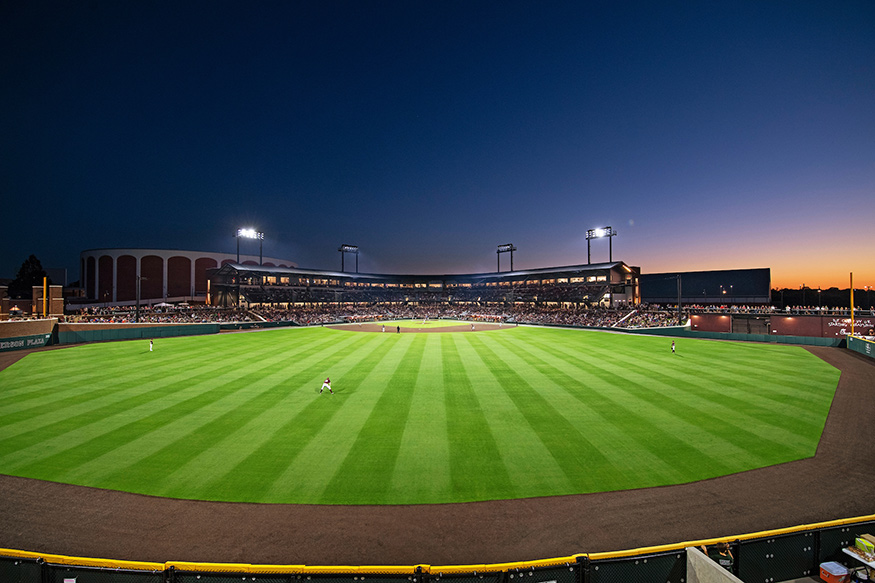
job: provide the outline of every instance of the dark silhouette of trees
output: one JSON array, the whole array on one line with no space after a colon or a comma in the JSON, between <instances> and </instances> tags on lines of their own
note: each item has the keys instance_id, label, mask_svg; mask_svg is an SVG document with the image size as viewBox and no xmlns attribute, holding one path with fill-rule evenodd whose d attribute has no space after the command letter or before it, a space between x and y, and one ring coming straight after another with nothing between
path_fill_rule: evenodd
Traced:
<instances>
[{"instance_id":1,"label":"dark silhouette of trees","mask_svg":"<svg viewBox=\"0 0 875 583\"><path fill-rule=\"evenodd\" d=\"M10 298L19 299L26 299L32 297L32 287L36 285L40 286L43 285L43 278L46 277L46 273L42 266L40 261L35 255L31 254L23 263L20 268L15 279L8 285L8 293ZM47 283L51 284L51 280Z\"/></svg>"}]
</instances>

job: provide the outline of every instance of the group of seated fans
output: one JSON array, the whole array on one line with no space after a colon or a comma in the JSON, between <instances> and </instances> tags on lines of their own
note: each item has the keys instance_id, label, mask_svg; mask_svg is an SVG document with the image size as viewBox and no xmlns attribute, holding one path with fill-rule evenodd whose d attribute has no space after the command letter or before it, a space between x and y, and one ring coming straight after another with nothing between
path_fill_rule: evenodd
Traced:
<instances>
[{"instance_id":1,"label":"group of seated fans","mask_svg":"<svg viewBox=\"0 0 875 583\"><path fill-rule=\"evenodd\" d=\"M238 323L285 322L301 326L353 322L389 321L399 319L459 319L463 320L589 327L639 328L678 325L678 312L655 306L640 305L635 307L612 309L600 307L561 307L557 305L514 305L430 304L420 305L379 303L369 304L345 304L325 303L282 307L268 304L252 305L247 308L224 308L208 306L185 306L141 307L138 316L133 306L96 307L83 310L67 321L101 323L128 323L137 320L142 323ZM686 322L688 315L684 312L681 319Z\"/></svg>"}]
</instances>

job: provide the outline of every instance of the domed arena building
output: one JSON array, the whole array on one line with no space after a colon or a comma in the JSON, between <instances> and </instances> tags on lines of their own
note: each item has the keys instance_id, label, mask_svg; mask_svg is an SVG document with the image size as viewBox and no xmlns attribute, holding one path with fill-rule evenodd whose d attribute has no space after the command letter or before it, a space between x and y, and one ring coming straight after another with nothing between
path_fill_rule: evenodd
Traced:
<instances>
[{"instance_id":1,"label":"domed arena building","mask_svg":"<svg viewBox=\"0 0 875 583\"><path fill-rule=\"evenodd\" d=\"M143 301L205 301L208 290L207 271L231 263L237 263L237 254L167 249L101 248L82 251L80 255L80 283L87 299L97 303L124 303L137 301L139 280L139 298ZM265 267L292 268L297 266L294 262L275 258L254 256L241 254L239 263L245 265L261 265Z\"/></svg>"}]
</instances>

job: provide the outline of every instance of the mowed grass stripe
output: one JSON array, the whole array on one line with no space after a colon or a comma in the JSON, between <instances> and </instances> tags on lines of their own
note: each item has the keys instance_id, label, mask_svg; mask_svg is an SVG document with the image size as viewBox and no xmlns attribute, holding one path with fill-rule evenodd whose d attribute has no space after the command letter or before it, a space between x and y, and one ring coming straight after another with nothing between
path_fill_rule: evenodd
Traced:
<instances>
[{"instance_id":1,"label":"mowed grass stripe","mask_svg":"<svg viewBox=\"0 0 875 583\"><path fill-rule=\"evenodd\" d=\"M362 390L363 382L397 344L397 342L381 342L379 337L366 335L366 342L326 370L320 372L318 385L314 385L303 407L289 413L286 420L271 437L256 447L227 473L210 485L210 495L222 500L230 492L245 491L245 501L267 501L316 503L351 445L350 436L356 434L375 401L372 395ZM329 372L336 395L318 394L320 382ZM324 329L321 333L331 335L338 340L344 338L343 333Z\"/></svg>"},{"instance_id":2,"label":"mowed grass stripe","mask_svg":"<svg viewBox=\"0 0 875 583\"><path fill-rule=\"evenodd\" d=\"M615 467L620 475L611 475L606 480L615 482L617 488L639 487L641 476L640 471L628 472L629 467L648 469L653 476L653 484L672 483L682 479L680 472L651 450L641 447L640 441L630 432L625 417L616 414L616 410L592 405L591 393L593 388L584 381L594 381L581 371L577 374L569 374L567 367L568 363L543 350L533 347L530 343L502 337L500 343L502 349L516 357L514 369L534 380L542 378L542 382L532 383L548 398L556 403L557 412L587 437L592 446L598 448ZM593 473L603 472L609 468L591 466ZM606 484L598 483L596 492L606 488Z\"/></svg>"},{"instance_id":3,"label":"mowed grass stripe","mask_svg":"<svg viewBox=\"0 0 875 583\"><path fill-rule=\"evenodd\" d=\"M220 376L234 370L235 364L220 353L193 360L190 352L186 349L179 351L141 355L132 341L113 345L111 350L104 353L91 351L91 372L77 377L67 375L62 363L58 364L64 372L64 385L72 388L57 393L57 400L53 402L43 402L40 407L26 408L0 426L0 439L29 431L39 431L78 416L77 422L82 422L83 418L102 419L111 415L113 407L123 411L139 404L124 399L132 399L145 403L143 394L158 390L156 398L160 398L164 394L168 378L182 386L187 382L197 382ZM39 353L48 360L64 350Z\"/></svg>"},{"instance_id":4,"label":"mowed grass stripe","mask_svg":"<svg viewBox=\"0 0 875 583\"><path fill-rule=\"evenodd\" d=\"M253 409L229 411L227 415L209 421L210 426L205 431L216 436L212 442L193 436L200 444L177 442L177 446L184 448L186 454L179 457L174 469L165 477L163 494L184 497L196 496L201 490L211 490L210 484L222 482L223 476L231 473L288 422L290 418L302 414L300 410L313 403L313 396L321 385L324 371L333 369L343 353L359 351L373 341L366 336L349 336L339 341L321 331L308 336L306 344L298 343L287 353L288 363L277 375L272 376L271 396L278 400L271 406L256 405Z\"/></svg>"},{"instance_id":5,"label":"mowed grass stripe","mask_svg":"<svg viewBox=\"0 0 875 583\"><path fill-rule=\"evenodd\" d=\"M810 441L800 438L798 431L787 431L778 425L767 421L774 418L774 410L755 407L749 409L730 402L734 391L731 387L718 385L716 390L703 388L699 383L699 379L685 381L677 376L669 377L662 373L667 366L678 362L682 358L667 351L661 352L663 358L648 361L656 352L647 348L652 344L651 339L643 338L640 343L642 350L637 351L623 367L617 361L611 370L623 381L617 384L634 389L635 397L647 402L653 407L682 422L691 422L714 438L730 442L736 449L728 451L727 455L735 457L739 463L754 465L761 461L763 451L781 457L796 459ZM609 363L616 359L615 355L602 355L600 362ZM703 399L690 398L696 386L700 388L695 394ZM709 443L708 436L700 436L703 446Z\"/></svg>"},{"instance_id":6,"label":"mowed grass stripe","mask_svg":"<svg viewBox=\"0 0 875 583\"><path fill-rule=\"evenodd\" d=\"M449 456L450 495L452 499L459 501L483 500L493 498L507 498L513 496L513 486L507 469L501 458L499 448L489 428L489 423L479 402L476 384L482 379L467 376L456 342L458 334L448 334L441 337L441 345L443 379L445 387L445 408L447 412L447 433L451 436Z\"/></svg>"},{"instance_id":7,"label":"mowed grass stripe","mask_svg":"<svg viewBox=\"0 0 875 583\"><path fill-rule=\"evenodd\" d=\"M204 373L198 383L192 384L188 378L171 385L160 398L153 393L148 394L148 400L128 410L119 408L97 421L53 438L51 442L43 441L19 453L30 454L31 461L17 470L29 474L49 468L54 472L62 472L71 483L81 483L80 479L101 481L106 472L118 471L119 467L127 468L174 438L178 432L191 432L197 424L191 420L205 409L235 407L238 401L235 390L240 384L240 379L248 373L238 363L217 378ZM258 361L257 370L264 371L276 366L284 357L282 349L275 347L266 358ZM48 450L50 454L34 455L33 449ZM106 487L119 487L110 482ZM175 424L174 430L168 429Z\"/></svg>"},{"instance_id":8,"label":"mowed grass stripe","mask_svg":"<svg viewBox=\"0 0 875 583\"><path fill-rule=\"evenodd\" d=\"M440 351L441 335L435 334L424 335L426 344L413 390L413 394L390 486L396 497L397 503L429 503L445 501L450 498L451 487L449 474L446 470L450 465L450 437L447 432L447 416L443 378L443 359Z\"/></svg>"},{"instance_id":9,"label":"mowed grass stripe","mask_svg":"<svg viewBox=\"0 0 875 583\"><path fill-rule=\"evenodd\" d=\"M791 371L772 371L768 360L761 355L757 358L752 357L746 362L738 362L737 357L721 359L719 369L710 371L712 379L737 389L737 397L746 403L745 407L759 407L763 410L773 410L777 407L791 408L793 414L784 417L788 421L794 418L816 418L821 416L824 403L831 401L840 371L795 346L788 349L799 351L795 369ZM833 384L832 390L824 391L823 386ZM756 369L756 374L751 374L752 369Z\"/></svg>"},{"instance_id":10,"label":"mowed grass stripe","mask_svg":"<svg viewBox=\"0 0 875 583\"><path fill-rule=\"evenodd\" d=\"M297 362L318 353L322 358L321 365L348 346L357 343L352 337L345 343L336 344L327 339L310 343L303 350L291 352L281 345L273 358L258 361L258 367L254 363L239 365L242 376L223 387L217 387L210 391L225 394L221 399L210 402L166 423L161 423L129 443L105 454L95 461L94 465L112 468L112 472L102 477L97 467L82 466L76 473L101 477L109 488L133 491L137 484L152 482L162 495L180 495L167 483L176 470L207 450L214 450L223 457L223 463L227 464L231 462L225 449L220 446L229 433L234 434L236 442L251 446L256 438L270 433L272 428L280 426L277 420L266 419L284 399L296 389L289 384L289 362L292 358ZM324 354L330 346L331 354Z\"/></svg>"},{"instance_id":11,"label":"mowed grass stripe","mask_svg":"<svg viewBox=\"0 0 875 583\"><path fill-rule=\"evenodd\" d=\"M516 409L511 416L510 422L517 426L517 431L503 432L513 437L512 450L520 455L509 469L513 475L526 477L528 482L518 495L532 496L540 492L560 494L576 491L591 491L608 476L622 477L622 473L612 463L602 450L594 445L585 435L586 427L580 429L567 421L548 399L544 398L527 379L520 375L508 362L515 360L502 351L501 356L478 337L470 336L470 343ZM507 422L508 413L503 410L500 420ZM609 488L618 488L618 483L609 483ZM522 431L523 423L528 427Z\"/></svg>"},{"instance_id":12,"label":"mowed grass stripe","mask_svg":"<svg viewBox=\"0 0 875 583\"><path fill-rule=\"evenodd\" d=\"M821 408L816 411L809 407L799 407L800 403L813 401L814 394L786 395L779 398L767 376L761 378L759 383L745 383L741 386L726 379L725 383L717 383L713 377L704 384L700 375L691 375L682 370L673 370L667 363L681 369L684 365L679 359L669 356L661 360L652 360L645 356L640 358L638 362L652 364L646 376L653 381L652 388L663 388L660 394L672 399L679 408L693 406L710 414L715 427L730 423L735 436L750 443L766 446L770 443L777 448L801 446L804 450L812 445L812 428L816 428L818 435L822 431L825 415L823 395L819 396ZM808 376L816 371L804 366L794 376L800 384L809 384ZM764 391L772 395L765 405L760 397ZM781 407L784 414L779 416L774 415L776 406ZM683 390L683 394L677 399L678 392L672 388ZM695 403L696 398L702 399L704 403ZM834 390L828 393L830 401ZM808 455L814 455L812 449Z\"/></svg>"},{"instance_id":13,"label":"mowed grass stripe","mask_svg":"<svg viewBox=\"0 0 875 583\"><path fill-rule=\"evenodd\" d=\"M404 353L393 363L394 367L388 380L382 387L375 387L380 394L367 419L360 429L344 460L337 468L321 499L321 503L330 504L357 503L364 499L384 503L391 502L394 496L390 486L413 396L413 391L422 359L426 342L424 335L416 335L404 348Z\"/></svg>"},{"instance_id":14,"label":"mowed grass stripe","mask_svg":"<svg viewBox=\"0 0 875 583\"><path fill-rule=\"evenodd\" d=\"M673 407L684 414L684 418L698 420L697 425L719 439L731 443L740 449L727 451L727 456L734 456L735 462L746 468L796 459L813 455L818 436L822 430L822 422L816 421L814 439L809 426L801 429L794 426L800 424L799 416L782 411L782 415L775 415L775 407L749 406L746 401L726 396L738 394L732 385L718 385L718 391L710 391L710 403L697 403L689 397L692 387L701 386L701 377L696 377L696 383L683 383L683 375L678 375L672 380L661 372L672 369L665 366L654 366L649 370L642 370L640 364L657 354L664 354L665 361L676 364L681 361L680 355L671 355L670 350L656 351L651 349L655 339L645 338L631 338L639 341L644 349L635 353L627 351L630 363L625 366L616 365L612 370L625 381L624 386L636 387L636 393L656 407L663 408L662 401L672 400ZM722 356L737 344L694 340L686 344L701 354L716 351L711 367L716 368L726 359ZM570 353L571 349L570 343L559 346L555 350ZM601 353L600 361L609 362L616 357ZM588 347L589 352L605 351L603 343L600 347ZM659 386L659 377L674 383ZM775 418L781 418L781 422L775 422ZM700 443L708 443L707 439Z\"/></svg>"},{"instance_id":15,"label":"mowed grass stripe","mask_svg":"<svg viewBox=\"0 0 875 583\"><path fill-rule=\"evenodd\" d=\"M39 465L49 456L63 453L91 440L137 421L155 410L164 410L206 392L225 376L234 374L235 366L229 364L222 369L205 370L196 375L186 376L172 383L157 382L143 386L122 376L122 380L113 392L104 388L104 394L97 398L70 405L66 409L24 419L0 429L0 465L17 472L21 463Z\"/></svg>"},{"instance_id":16,"label":"mowed grass stripe","mask_svg":"<svg viewBox=\"0 0 875 583\"><path fill-rule=\"evenodd\" d=\"M77 377L67 376L65 366L66 358L60 358L57 364L65 373L63 385L71 388L57 393L63 396L57 406L46 403L31 412L21 411L15 420L28 431L59 422L66 418L116 402L131 395L148 392L153 389L163 389L169 377L175 382L211 375L215 377L233 369L234 365L222 354L212 354L210 358L197 358L198 351L194 350L195 357L192 361L192 351L186 347L181 350L142 355L138 341L106 345L107 351L94 351L95 346L69 348L74 352L86 348L91 364L90 373ZM5 437L21 431L13 423L8 422L0 426L0 437ZM42 357L50 362L67 351L63 350L29 355ZM17 381L14 375L2 377L6 383ZM106 416L107 411L98 411L98 418ZM126 403L125 408L130 407L130 403ZM94 402L101 399L106 402Z\"/></svg>"},{"instance_id":17,"label":"mowed grass stripe","mask_svg":"<svg viewBox=\"0 0 875 583\"><path fill-rule=\"evenodd\" d=\"M510 384L518 379L499 378L484 359L476 346L476 334L456 335L456 346L467 374L472 380L475 392L484 417L489 425L485 428L493 437L513 488L509 497L527 497L533 489L557 487L563 489L571 487L571 482L565 479L565 474L553 458L542 440L528 422L524 413L509 395L512 390L521 391L521 387Z\"/></svg>"},{"instance_id":18,"label":"mowed grass stripe","mask_svg":"<svg viewBox=\"0 0 875 583\"><path fill-rule=\"evenodd\" d=\"M723 460L711 455L707 443L713 447L712 441L702 427L693 424L691 420L683 420L667 409L653 406L636 395L639 386L632 385L618 373L616 368L607 368L600 365L601 360L589 354L594 350L588 345L586 354L549 342L546 347L576 371L584 371L595 379L590 397L592 406L598 408L606 415L621 415L632 435L636 437L640 444L662 459L664 463L676 467L681 474L697 479L730 473L731 469ZM533 343L540 346L537 338Z\"/></svg>"}]
</instances>

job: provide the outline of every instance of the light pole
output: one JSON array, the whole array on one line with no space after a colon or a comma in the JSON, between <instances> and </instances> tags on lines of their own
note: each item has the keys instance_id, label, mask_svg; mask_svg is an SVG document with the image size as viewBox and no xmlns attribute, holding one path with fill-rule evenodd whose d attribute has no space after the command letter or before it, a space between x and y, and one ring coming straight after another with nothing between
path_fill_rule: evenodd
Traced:
<instances>
[{"instance_id":1,"label":"light pole","mask_svg":"<svg viewBox=\"0 0 875 583\"><path fill-rule=\"evenodd\" d=\"M518 249L512 244L504 244L502 245L498 245L497 250L497 259L498 263L497 268L497 272L500 272L500 253L510 253L510 271L513 271L513 252Z\"/></svg>"},{"instance_id":2,"label":"light pole","mask_svg":"<svg viewBox=\"0 0 875 583\"><path fill-rule=\"evenodd\" d=\"M341 272L345 271L344 259L346 253L351 253L355 255L356 265L355 272L358 273L358 260L359 250L358 246L354 245L343 244L337 249L341 254Z\"/></svg>"},{"instance_id":3,"label":"light pole","mask_svg":"<svg viewBox=\"0 0 875 583\"><path fill-rule=\"evenodd\" d=\"M612 262L612 237L616 236L617 232L612 229L609 225L608 227L587 230L586 234L587 246L587 264L591 264L590 243L591 239L606 237L609 239L609 262Z\"/></svg>"},{"instance_id":4,"label":"light pole","mask_svg":"<svg viewBox=\"0 0 875 583\"><path fill-rule=\"evenodd\" d=\"M259 265L263 264L263 244L264 234L251 228L238 228L236 235L237 243L237 264L240 264L240 238L255 239L259 239Z\"/></svg>"},{"instance_id":5,"label":"light pole","mask_svg":"<svg viewBox=\"0 0 875 583\"><path fill-rule=\"evenodd\" d=\"M135 323L139 323L140 306L141 290L141 281L149 279L143 276L137 275L136 278L137 283L136 290L136 304L135 319Z\"/></svg>"}]
</instances>

